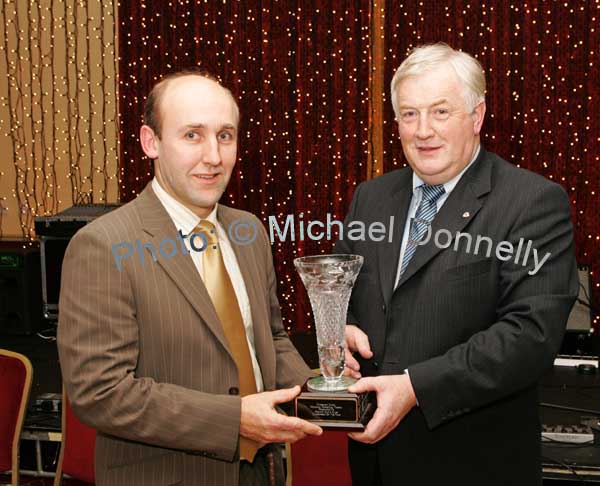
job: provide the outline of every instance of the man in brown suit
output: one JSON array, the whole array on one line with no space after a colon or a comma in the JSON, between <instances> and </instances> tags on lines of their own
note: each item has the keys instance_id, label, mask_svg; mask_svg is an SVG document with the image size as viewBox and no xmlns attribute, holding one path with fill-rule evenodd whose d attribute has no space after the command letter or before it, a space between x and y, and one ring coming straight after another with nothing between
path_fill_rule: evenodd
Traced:
<instances>
[{"instance_id":1,"label":"man in brown suit","mask_svg":"<svg viewBox=\"0 0 600 486\"><path fill-rule=\"evenodd\" d=\"M259 220L249 213L217 204L230 178L236 160L239 112L231 93L209 76L198 73L177 73L156 84L148 98L140 138L145 153L155 161L155 178L135 200L86 226L72 238L63 263L58 342L63 378L74 412L84 422L97 429L96 458L96 484L115 486L272 484L282 466L280 448L269 445L320 434L322 429L311 423L276 413L276 405L294 398L310 372L288 338L282 324L276 292L276 280L268 238ZM255 242L247 245L236 244L226 236L231 224L241 219L257 229ZM215 260L206 260L213 249L218 252ZM188 236L201 234L196 243Z\"/></svg>"}]
</instances>

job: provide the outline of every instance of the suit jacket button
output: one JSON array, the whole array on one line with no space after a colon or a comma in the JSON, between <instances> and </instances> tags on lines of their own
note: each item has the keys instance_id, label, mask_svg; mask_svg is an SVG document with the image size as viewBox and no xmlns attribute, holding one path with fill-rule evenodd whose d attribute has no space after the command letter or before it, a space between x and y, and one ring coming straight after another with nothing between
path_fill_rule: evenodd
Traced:
<instances>
[{"instance_id":1,"label":"suit jacket button","mask_svg":"<svg viewBox=\"0 0 600 486\"><path fill-rule=\"evenodd\" d=\"M239 388L235 387L231 387L228 392L229 392L230 395L239 395Z\"/></svg>"},{"instance_id":2,"label":"suit jacket button","mask_svg":"<svg viewBox=\"0 0 600 486\"><path fill-rule=\"evenodd\" d=\"M382 306L382 310L385 314L386 310L386 306L384 303Z\"/></svg>"},{"instance_id":3,"label":"suit jacket button","mask_svg":"<svg viewBox=\"0 0 600 486\"><path fill-rule=\"evenodd\" d=\"M379 365L378 361L373 361L372 363L375 368L378 368L379 366Z\"/></svg>"}]
</instances>

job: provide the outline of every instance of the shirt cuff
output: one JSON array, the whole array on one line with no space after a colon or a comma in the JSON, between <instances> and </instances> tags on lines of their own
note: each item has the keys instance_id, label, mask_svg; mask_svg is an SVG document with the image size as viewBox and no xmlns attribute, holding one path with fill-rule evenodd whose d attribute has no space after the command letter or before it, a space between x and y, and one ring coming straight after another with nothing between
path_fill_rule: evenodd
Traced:
<instances>
[{"instance_id":1,"label":"shirt cuff","mask_svg":"<svg viewBox=\"0 0 600 486\"><path fill-rule=\"evenodd\" d=\"M403 373L404 374L406 374L409 378L410 381L410 375L408 371L408 368L406 368ZM419 406L418 399L415 393L416 406ZM412 386L412 381L411 384ZM414 387L413 388L414 390Z\"/></svg>"}]
</instances>

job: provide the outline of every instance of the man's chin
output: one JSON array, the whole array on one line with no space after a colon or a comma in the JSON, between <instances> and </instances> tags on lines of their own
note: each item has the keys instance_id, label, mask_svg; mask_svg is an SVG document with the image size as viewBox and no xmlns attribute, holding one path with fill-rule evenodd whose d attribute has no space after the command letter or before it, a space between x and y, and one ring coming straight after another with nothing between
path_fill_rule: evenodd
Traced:
<instances>
[{"instance_id":1,"label":"man's chin","mask_svg":"<svg viewBox=\"0 0 600 486\"><path fill-rule=\"evenodd\" d=\"M209 196L204 194L202 198L192 198L190 202L194 207L199 208L208 209L212 209L220 199L223 193L222 190L221 192L213 194Z\"/></svg>"},{"instance_id":2,"label":"man's chin","mask_svg":"<svg viewBox=\"0 0 600 486\"><path fill-rule=\"evenodd\" d=\"M416 163L412 163L410 164L414 171L420 176L430 177L434 177L443 173L447 168L447 164L442 161L437 160L429 158L425 159L419 158Z\"/></svg>"}]
</instances>

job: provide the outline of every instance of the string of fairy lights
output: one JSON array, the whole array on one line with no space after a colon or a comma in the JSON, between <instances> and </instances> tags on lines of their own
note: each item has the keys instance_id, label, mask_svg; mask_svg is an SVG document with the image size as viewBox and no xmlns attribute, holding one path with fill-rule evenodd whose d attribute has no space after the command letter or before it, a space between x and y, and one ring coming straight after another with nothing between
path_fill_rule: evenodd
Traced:
<instances>
[{"instance_id":1,"label":"string of fairy lights","mask_svg":"<svg viewBox=\"0 0 600 486\"><path fill-rule=\"evenodd\" d=\"M393 72L412 48L425 43L442 41L473 54L482 63L487 79L487 111L482 133L482 141L485 146L516 165L534 171L562 185L568 193L571 203L578 263L591 266L593 292L600 296L600 273L597 265L600 260L600 120L595 114L600 104L598 89L600 66L597 61L600 43L600 1L525 2L504 2L487 0L482 2L467 1L458 3L443 2L419 3L418 7L408 2L387 2L385 21L385 52L386 82L392 79ZM387 89L384 104L384 168L386 172L406 165L398 137L394 135L395 123ZM600 325L600 316L595 315L593 322L598 330ZM582 295L584 302L590 298Z\"/></svg>"},{"instance_id":2,"label":"string of fairy lights","mask_svg":"<svg viewBox=\"0 0 600 486\"><path fill-rule=\"evenodd\" d=\"M572 202L579 261L589 264L600 260L600 147L600 118L594 115L599 102L597 90L600 0L564 2L443 1L419 3L372 0L355 2L319 1L313 3L241 0L217 2L186 1L140 2L60 1L0 0L5 35L0 56L7 68L9 89L1 98L8 110L1 127L10 136L15 171L0 170L0 187L14 179L13 196L0 195L0 233L16 212L24 235L31 236L32 216L53 213L59 206L106 200L112 190L118 190L124 203L137 195L152 176L152 164L143 156L137 138L144 98L153 83L167 72L200 64L217 74L238 99L243 116L237 169L226 194L226 203L255 212L265 223L271 214L281 223L289 213L305 219L343 218L356 185L370 174L388 172L406 164L396 131L388 90L393 71L413 46L441 40L476 55L486 70L488 82L488 111L482 137L486 146L510 161L563 184ZM290 331L300 320L311 323L304 291L291 262L297 256L331 251L332 241L275 241L273 246L285 325ZM378 104L368 103L379 75L376 44L381 46L383 73L381 142L374 137ZM367 163L380 143L379 166ZM592 272L594 293L600 292L597 267ZM120 61L116 51L117 26L121 44ZM117 128L117 99L120 103L121 129ZM121 164L117 170L119 144L122 150ZM382 26L376 30L374 12Z\"/></svg>"},{"instance_id":3,"label":"string of fairy lights","mask_svg":"<svg viewBox=\"0 0 600 486\"><path fill-rule=\"evenodd\" d=\"M6 68L6 81L0 80L3 90L0 101L2 111L1 130L8 135L7 158L12 158L12 167L7 167L0 175L6 177L10 170L15 175L11 197L0 197L0 235L5 234L5 226L11 221L21 234L11 234L30 240L34 238L33 222L36 216L52 215L74 204L84 204L114 202L118 196L117 174L119 137L118 124L117 47L116 43L117 3L99 0L80 0L73 2L54 0L37 1L1 0L0 5L0 25L3 29L3 43L0 47L0 59Z\"/></svg>"},{"instance_id":4,"label":"string of fairy lights","mask_svg":"<svg viewBox=\"0 0 600 486\"><path fill-rule=\"evenodd\" d=\"M196 2L141 2L138 9L122 8L120 18L121 49L120 78L123 152L121 190L126 201L136 196L152 176L152 166L140 151L136 135L140 121L144 95L163 73L199 64L220 76L225 86L231 89L240 104L241 126L237 166L224 199L225 204L252 211L266 224L268 216L274 216L281 224L289 214L307 221L325 218L328 212L336 219L343 219L356 184L364 179L369 153L369 0L338 5L310 5L301 3L237 1L212 3ZM278 288L284 323L288 330L300 327L310 328L312 321L308 299L292 263L295 256L331 252L333 240L301 241L275 241L272 247L278 278Z\"/></svg>"},{"instance_id":5,"label":"string of fairy lights","mask_svg":"<svg viewBox=\"0 0 600 486\"><path fill-rule=\"evenodd\" d=\"M228 190L229 202L257 213L265 222L268 214L280 220L288 214L303 215L303 220L322 219L326 211L343 218L355 185L366 177L367 161L376 144L370 126L376 122L374 112L366 109L378 72L370 67L375 43L383 44L383 173L405 165L387 90L394 70L412 47L425 42L443 41L478 56L488 74L488 114L484 129L484 144L507 159L562 183L568 190L577 215L575 221L579 258L583 263L599 261L597 188L598 124L590 107L597 106L592 81L599 74L595 65L599 0L545 3L485 1L394 2L369 0L350 7L348 3L317 1L310 6L266 1L259 2L233 1L214 3L191 2L143 3L140 9L122 8L121 29L128 44L121 67L122 88L129 91L125 125L122 191L128 200L140 191L151 176L151 166L139 164L140 154L133 130L139 124L141 93L165 70L199 62L217 72L240 101L243 123L237 178L233 179ZM332 242L277 242L273 245L284 320L288 329L311 322L303 289L291 264L295 256L330 251ZM379 33L373 26L378 12L384 25ZM595 269L593 276L595 290L600 284ZM380 173L375 165L370 165L371 174Z\"/></svg>"}]
</instances>

